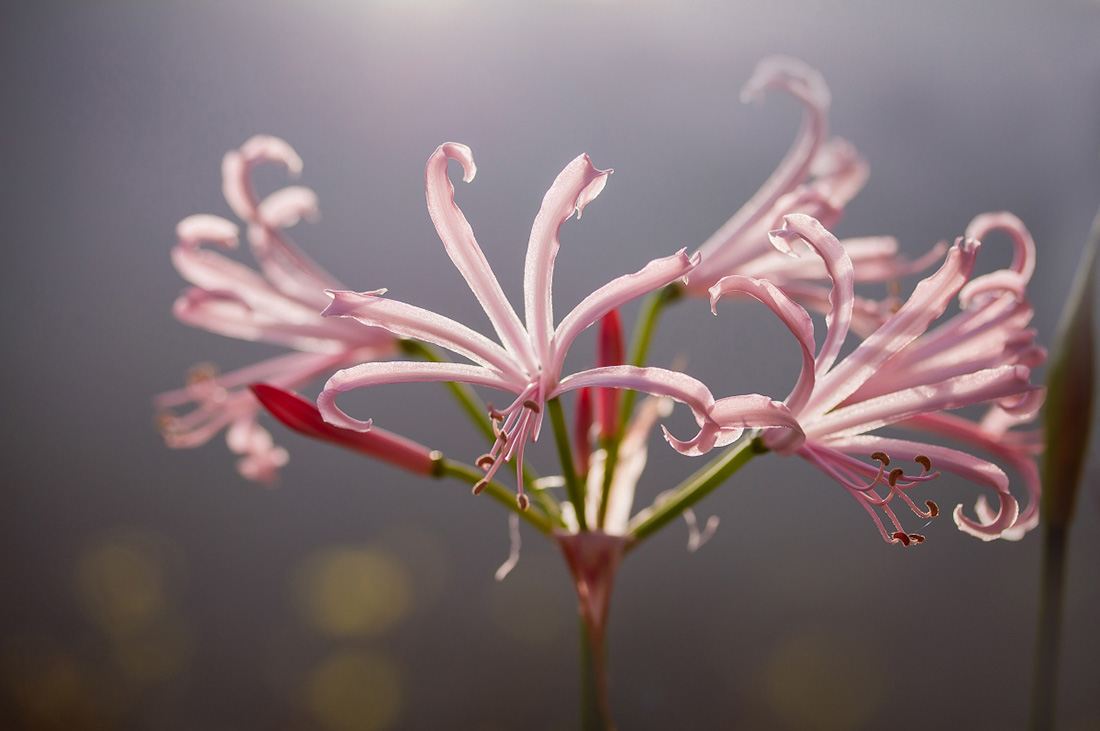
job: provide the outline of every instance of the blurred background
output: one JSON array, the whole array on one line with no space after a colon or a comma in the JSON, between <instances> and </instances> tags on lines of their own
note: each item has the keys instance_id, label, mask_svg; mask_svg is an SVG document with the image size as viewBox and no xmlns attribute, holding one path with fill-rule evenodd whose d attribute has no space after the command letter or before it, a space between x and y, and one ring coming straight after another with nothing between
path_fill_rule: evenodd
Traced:
<instances>
[{"instance_id":1,"label":"blurred background","mask_svg":"<svg viewBox=\"0 0 1100 731\"><path fill-rule=\"evenodd\" d=\"M279 351L190 329L173 321L169 308L184 284L168 261L176 221L194 212L232 216L220 193L220 156L257 132L285 137L306 161L301 183L319 193L322 219L291 231L303 248L355 290L388 287L391 295L489 331L483 314L445 254L424 207L423 163L438 144L452 139L472 146L480 173L457 197L508 295L519 304L527 233L547 186L580 151L615 171L601 197L565 229L554 289L559 316L598 285L682 247L695 248L753 193L786 151L800 120L796 103L776 93L762 106L741 106L736 93L761 57L783 51L820 68L833 91L832 131L853 141L871 163L871 180L836 230L840 236L894 234L910 256L960 234L974 214L1007 208L1027 222L1040 248L1032 290L1041 342L1048 344L1100 197L1100 3L1091 0L928 2L749 0L742 2L549 1L6 3L0 13L0 212L4 240L0 295L5 400L0 431L0 727L38 729L532 729L574 729L578 708L575 596L557 550L528 529L519 566L500 584L492 576L509 549L505 511L456 482L422 480L270 426L292 457L274 490L241 479L221 438L195 450L168 450L153 426L152 396L177 387L195 362L237 368ZM610 611L611 704L621 729L828 729L1023 728L1027 714L1039 571L1039 537L985 544L958 532L948 517L932 522L919 549L885 545L859 505L807 463L770 456L756 460L700 506L723 521L711 543L689 555L683 523L672 525L624 561ZM758 391L781 399L798 373L796 344L763 308L737 303L713 319L702 302L687 302L663 319L653 359L664 366L679 357L718 394ZM1094 460L1071 543L1059 718L1065 730L1099 729L1100 509ZM472 459L482 446L439 386L378 389L347 408L456 457ZM698 466L655 442L641 492L647 502ZM927 498L972 509L977 489L946 478L929 485ZM1010 246L1003 240L983 248L980 269L1006 265ZM544 474L556 469L548 437L529 458ZM570 363L585 368L593 350L584 336Z\"/></svg>"}]
</instances>

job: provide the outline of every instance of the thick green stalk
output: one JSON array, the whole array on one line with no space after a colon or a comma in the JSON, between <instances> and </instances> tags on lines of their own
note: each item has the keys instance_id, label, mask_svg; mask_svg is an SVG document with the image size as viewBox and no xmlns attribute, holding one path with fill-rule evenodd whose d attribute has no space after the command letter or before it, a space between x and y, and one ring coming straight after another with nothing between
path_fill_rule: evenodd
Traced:
<instances>
[{"instance_id":1,"label":"thick green stalk","mask_svg":"<svg viewBox=\"0 0 1100 731\"><path fill-rule=\"evenodd\" d=\"M725 450L721 455L676 487L669 497L639 513L633 518L627 531L632 541L627 545L628 550L635 547L644 539L674 519L682 515L684 511L714 490L755 456L768 451L759 438L742 440Z\"/></svg>"},{"instance_id":2,"label":"thick green stalk","mask_svg":"<svg viewBox=\"0 0 1100 731\"><path fill-rule=\"evenodd\" d=\"M581 730L586 731L614 731L615 727L606 704L606 660L604 647L594 647L586 624L582 617L580 624L581 696Z\"/></svg>"},{"instance_id":3,"label":"thick green stalk","mask_svg":"<svg viewBox=\"0 0 1100 731\"><path fill-rule=\"evenodd\" d=\"M522 510L518 505L515 494L511 490L491 481L485 484L484 493L519 515L523 519L544 534L551 535L553 530L551 519L532 506L526 510ZM437 462L440 476L453 477L472 485L481 480L484 475L482 471L472 466L439 457Z\"/></svg>"},{"instance_id":4,"label":"thick green stalk","mask_svg":"<svg viewBox=\"0 0 1100 731\"><path fill-rule=\"evenodd\" d=\"M1035 663L1033 673L1032 704L1029 731L1050 731L1055 728L1056 693L1059 662L1059 650L1063 610L1068 526L1056 526L1048 523L1044 526L1042 562L1042 578L1039 608Z\"/></svg>"},{"instance_id":5,"label":"thick green stalk","mask_svg":"<svg viewBox=\"0 0 1100 731\"><path fill-rule=\"evenodd\" d=\"M565 485L570 502L574 505L579 530L584 531L588 530L585 512L585 499L584 492L579 482L573 460L570 439L561 404L557 397L547 402L562 468Z\"/></svg>"}]
</instances>

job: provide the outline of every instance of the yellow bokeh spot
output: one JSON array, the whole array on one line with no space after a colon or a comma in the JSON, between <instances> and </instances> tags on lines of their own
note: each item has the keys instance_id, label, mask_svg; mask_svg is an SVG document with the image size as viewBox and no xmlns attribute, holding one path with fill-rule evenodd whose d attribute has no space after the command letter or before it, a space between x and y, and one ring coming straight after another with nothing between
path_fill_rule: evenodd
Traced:
<instances>
[{"instance_id":1,"label":"yellow bokeh spot","mask_svg":"<svg viewBox=\"0 0 1100 731\"><path fill-rule=\"evenodd\" d=\"M151 542L143 541L138 536L120 535L112 538L84 552L78 559L77 568L78 591L85 609L93 620L104 632L113 637L128 637L142 633L155 618L163 612L166 604L163 562Z\"/></svg>"},{"instance_id":2,"label":"yellow bokeh spot","mask_svg":"<svg viewBox=\"0 0 1100 731\"><path fill-rule=\"evenodd\" d=\"M355 650L342 650L331 655L314 672L309 680L308 694L310 710L328 731L375 731L389 727L399 718L403 705L402 689L398 670L391 661L381 655Z\"/></svg>"},{"instance_id":3,"label":"yellow bokeh spot","mask_svg":"<svg viewBox=\"0 0 1100 731\"><path fill-rule=\"evenodd\" d=\"M846 638L820 633L799 635L787 640L774 652L767 665L767 696L772 709L788 728L804 731L847 731L865 727L875 712L881 698L882 687L880 670L870 654L856 638Z\"/></svg>"},{"instance_id":4,"label":"yellow bokeh spot","mask_svg":"<svg viewBox=\"0 0 1100 731\"><path fill-rule=\"evenodd\" d=\"M339 548L322 551L308 558L296 572L294 584L296 598L307 623L317 631L332 637L349 637L381 634L394 626L408 613L410 605L410 582L407 570L398 560L379 550L367 548Z\"/></svg>"}]
</instances>

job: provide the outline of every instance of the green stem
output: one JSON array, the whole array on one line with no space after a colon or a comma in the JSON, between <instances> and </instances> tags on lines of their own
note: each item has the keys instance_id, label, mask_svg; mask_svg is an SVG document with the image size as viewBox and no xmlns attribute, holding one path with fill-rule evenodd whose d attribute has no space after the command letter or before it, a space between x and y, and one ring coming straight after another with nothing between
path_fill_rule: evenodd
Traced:
<instances>
[{"instance_id":1,"label":"green stem","mask_svg":"<svg viewBox=\"0 0 1100 731\"><path fill-rule=\"evenodd\" d=\"M659 317L665 306L679 299L682 295L680 289L672 284L648 295L642 304L631 341L631 352L627 363L640 367L645 361ZM631 414L636 396L634 391L626 389L621 400L617 434L603 443L605 454L603 480L598 511L598 526L602 528L605 521L610 490L619 455L619 448Z\"/></svg>"},{"instance_id":2,"label":"green stem","mask_svg":"<svg viewBox=\"0 0 1100 731\"><path fill-rule=\"evenodd\" d=\"M594 647L586 624L582 617L580 624L581 695L581 730L586 731L614 731L614 726L606 702L605 647Z\"/></svg>"},{"instance_id":3,"label":"green stem","mask_svg":"<svg viewBox=\"0 0 1100 731\"><path fill-rule=\"evenodd\" d=\"M523 519L544 534L551 535L553 530L552 521L540 511L536 510L532 507L527 510L521 510L517 503L515 494L509 489L491 481L485 485L484 493L519 515ZM472 485L482 479L484 475L482 471L472 466L439 457L437 462L439 475L456 478Z\"/></svg>"},{"instance_id":4,"label":"green stem","mask_svg":"<svg viewBox=\"0 0 1100 731\"><path fill-rule=\"evenodd\" d=\"M562 466L564 480L569 500L573 504L580 532L588 530L586 522L584 493L580 485L576 472L573 460L570 439L559 397L547 402L559 455Z\"/></svg>"},{"instance_id":5,"label":"green stem","mask_svg":"<svg viewBox=\"0 0 1100 731\"><path fill-rule=\"evenodd\" d=\"M759 438L742 440L725 450L721 455L676 487L669 497L639 513L632 520L628 530L631 540L626 550L633 549L643 540L672 520L682 515L684 511L714 490L755 456L768 451Z\"/></svg>"},{"instance_id":6,"label":"green stem","mask_svg":"<svg viewBox=\"0 0 1100 731\"><path fill-rule=\"evenodd\" d=\"M1030 731L1048 731L1054 728L1055 705L1059 662L1058 663L1063 609L1068 527L1048 524L1044 527L1041 590L1039 608L1036 651L1033 681L1031 717L1029 727Z\"/></svg>"}]
</instances>

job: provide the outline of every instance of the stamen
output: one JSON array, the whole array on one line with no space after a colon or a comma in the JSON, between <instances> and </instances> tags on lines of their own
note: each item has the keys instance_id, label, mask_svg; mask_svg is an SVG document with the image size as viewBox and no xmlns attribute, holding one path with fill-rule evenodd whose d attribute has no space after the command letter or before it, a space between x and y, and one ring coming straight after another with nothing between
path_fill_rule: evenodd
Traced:
<instances>
[{"instance_id":1,"label":"stamen","mask_svg":"<svg viewBox=\"0 0 1100 731\"><path fill-rule=\"evenodd\" d=\"M939 513L939 509L937 504L931 500L926 501L926 505L929 511L930 517L937 517Z\"/></svg>"},{"instance_id":2,"label":"stamen","mask_svg":"<svg viewBox=\"0 0 1100 731\"><path fill-rule=\"evenodd\" d=\"M897 531L892 534L892 538L896 541L901 543L905 546L909 546L911 543L911 539L909 535L902 531Z\"/></svg>"},{"instance_id":3,"label":"stamen","mask_svg":"<svg viewBox=\"0 0 1100 731\"><path fill-rule=\"evenodd\" d=\"M520 492L517 496L517 503L521 511L526 511L529 507L530 501L526 494Z\"/></svg>"},{"instance_id":4,"label":"stamen","mask_svg":"<svg viewBox=\"0 0 1100 731\"><path fill-rule=\"evenodd\" d=\"M523 406L528 409L535 413L539 413L540 409L539 405L536 401L528 399L523 402Z\"/></svg>"},{"instance_id":5,"label":"stamen","mask_svg":"<svg viewBox=\"0 0 1100 731\"><path fill-rule=\"evenodd\" d=\"M162 436L168 436L179 432L180 428L178 424L179 420L175 415L167 411L163 411L155 415L156 427Z\"/></svg>"},{"instance_id":6,"label":"stamen","mask_svg":"<svg viewBox=\"0 0 1100 731\"><path fill-rule=\"evenodd\" d=\"M931 462L930 458L924 455L918 455L914 457L914 462L921 465L924 468L925 472L931 471Z\"/></svg>"},{"instance_id":7,"label":"stamen","mask_svg":"<svg viewBox=\"0 0 1100 731\"><path fill-rule=\"evenodd\" d=\"M919 544L925 542L925 536L915 533L909 533L908 538L915 544Z\"/></svg>"},{"instance_id":8,"label":"stamen","mask_svg":"<svg viewBox=\"0 0 1100 731\"><path fill-rule=\"evenodd\" d=\"M195 365L187 371L185 378L185 384L190 387L209 383L216 380L220 370L213 363L201 363Z\"/></svg>"},{"instance_id":9,"label":"stamen","mask_svg":"<svg viewBox=\"0 0 1100 731\"><path fill-rule=\"evenodd\" d=\"M898 479L904 475L904 470L901 468L895 468L889 473L888 482L891 487L895 487Z\"/></svg>"},{"instance_id":10,"label":"stamen","mask_svg":"<svg viewBox=\"0 0 1100 731\"><path fill-rule=\"evenodd\" d=\"M472 492L474 496L479 495L484 490L488 483L488 480L480 480L472 486Z\"/></svg>"},{"instance_id":11,"label":"stamen","mask_svg":"<svg viewBox=\"0 0 1100 731\"><path fill-rule=\"evenodd\" d=\"M487 408L490 419L494 422L503 422L505 417L503 413L495 409L491 403L487 404Z\"/></svg>"},{"instance_id":12,"label":"stamen","mask_svg":"<svg viewBox=\"0 0 1100 731\"><path fill-rule=\"evenodd\" d=\"M489 454L484 454L477 458L476 466L484 471L488 471L492 467L496 460Z\"/></svg>"},{"instance_id":13,"label":"stamen","mask_svg":"<svg viewBox=\"0 0 1100 731\"><path fill-rule=\"evenodd\" d=\"M883 451L875 451L870 455L872 460L880 462L884 467L889 466L890 462L890 457Z\"/></svg>"}]
</instances>

